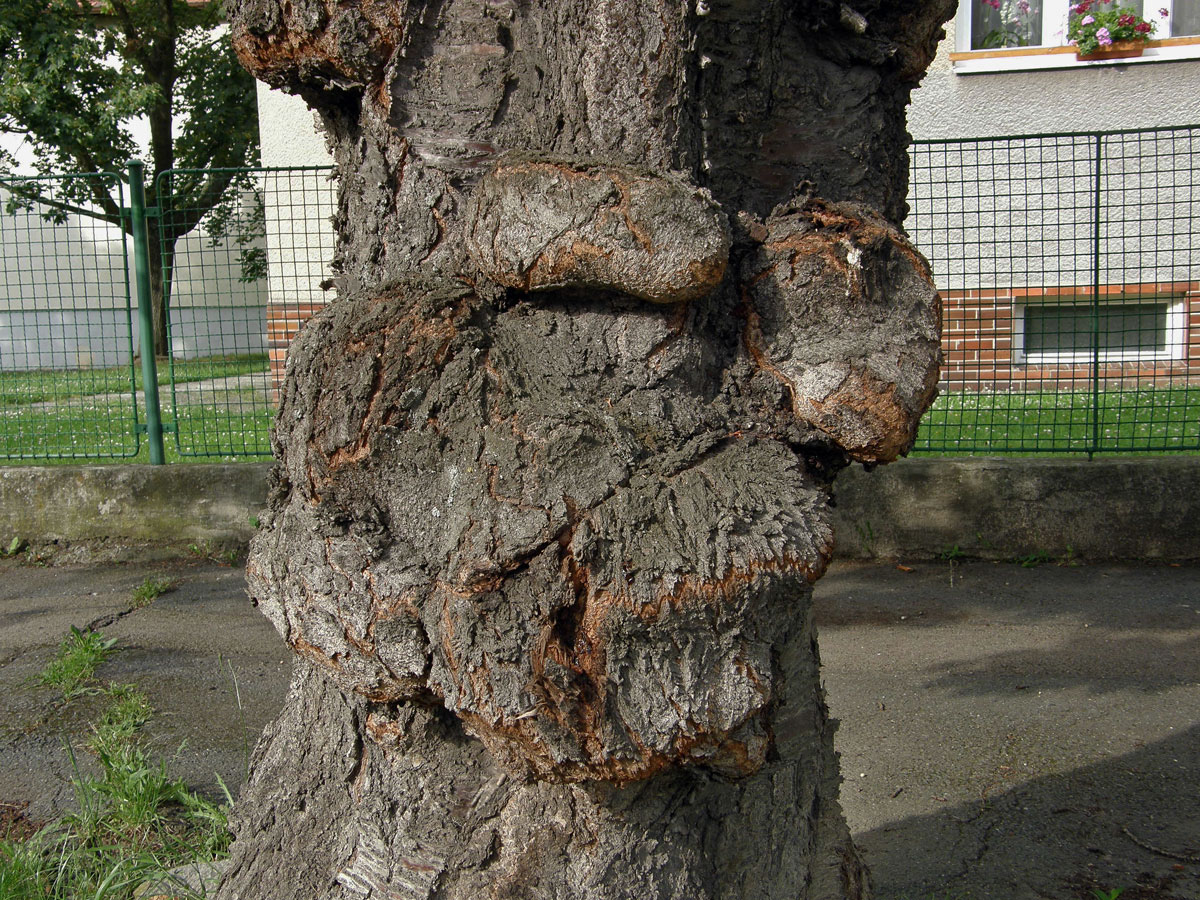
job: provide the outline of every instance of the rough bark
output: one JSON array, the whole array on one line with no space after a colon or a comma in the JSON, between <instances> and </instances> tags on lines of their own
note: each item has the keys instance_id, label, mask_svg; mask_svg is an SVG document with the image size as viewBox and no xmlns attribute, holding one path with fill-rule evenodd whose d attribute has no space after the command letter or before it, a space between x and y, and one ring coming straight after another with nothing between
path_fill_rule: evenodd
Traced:
<instances>
[{"instance_id":1,"label":"rough bark","mask_svg":"<svg viewBox=\"0 0 1200 900\"><path fill-rule=\"evenodd\" d=\"M299 656L287 709L261 742L239 810L224 898L861 898L870 890L836 802L838 776L809 611L811 586L829 560L828 483L848 461L886 462L907 449L936 383L938 304L926 265L897 228L905 198L904 106L953 4L939 0L862 4L857 13L837 3L517 0L242 0L234 5L235 46L258 77L300 93L322 112L341 170L339 297L294 343L274 439L280 461L249 567L252 595Z\"/></svg>"}]
</instances>

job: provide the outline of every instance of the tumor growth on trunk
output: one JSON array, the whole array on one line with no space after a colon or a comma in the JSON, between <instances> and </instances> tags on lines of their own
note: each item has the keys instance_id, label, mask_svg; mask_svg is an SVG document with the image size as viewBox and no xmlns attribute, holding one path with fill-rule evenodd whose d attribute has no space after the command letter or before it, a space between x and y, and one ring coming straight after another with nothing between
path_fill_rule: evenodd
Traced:
<instances>
[{"instance_id":1,"label":"tumor growth on trunk","mask_svg":"<svg viewBox=\"0 0 1200 900\"><path fill-rule=\"evenodd\" d=\"M899 231L906 189L904 108L954 4L945 0L842 3L813 0L236 0L233 37L241 59L259 78L301 95L321 113L341 170L337 298L294 343L274 437L279 463L248 569L252 595L298 656L287 707L261 741L238 811L233 864L220 890L223 898L861 898L871 890L837 804L838 771L822 689L809 599L833 549L827 509L832 478L849 462L885 463L907 450L936 387L939 309L927 266Z\"/></svg>"}]
</instances>

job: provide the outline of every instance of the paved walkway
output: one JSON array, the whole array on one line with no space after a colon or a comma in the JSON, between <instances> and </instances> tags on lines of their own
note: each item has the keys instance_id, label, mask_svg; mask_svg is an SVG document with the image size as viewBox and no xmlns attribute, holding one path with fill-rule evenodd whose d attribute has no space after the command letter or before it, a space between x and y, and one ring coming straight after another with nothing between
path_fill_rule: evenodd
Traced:
<instances>
[{"instance_id":1,"label":"paved walkway","mask_svg":"<svg viewBox=\"0 0 1200 900\"><path fill-rule=\"evenodd\" d=\"M159 388L160 402L164 411L169 410L173 399L179 405L216 405L228 408L231 415L239 415L274 406L270 371L177 382L173 388L169 380L160 380ZM110 393L86 394L10 407L10 411L52 412L63 407L98 406L123 403L130 399L131 390ZM139 410L145 408L145 393L138 389L136 393Z\"/></svg>"},{"instance_id":2,"label":"paved walkway","mask_svg":"<svg viewBox=\"0 0 1200 900\"><path fill-rule=\"evenodd\" d=\"M846 814L874 872L879 900L1095 900L1094 890L1125 889L1120 900L1200 900L1200 567L1075 566L939 563L904 568L883 564L837 564L817 589L829 706L839 719ZM101 621L123 649L100 669L101 678L140 684L157 710L148 732L176 775L215 792L217 775L236 792L254 739L278 707L286 690L289 657L272 629L246 601L236 569L198 562L41 568L5 564L0 570L0 804L30 803L27 816L45 820L70 803L67 739L79 747L98 700L83 698L62 709L52 692L31 682L70 627ZM148 575L178 578L179 587L145 608L128 612L132 591Z\"/></svg>"}]
</instances>

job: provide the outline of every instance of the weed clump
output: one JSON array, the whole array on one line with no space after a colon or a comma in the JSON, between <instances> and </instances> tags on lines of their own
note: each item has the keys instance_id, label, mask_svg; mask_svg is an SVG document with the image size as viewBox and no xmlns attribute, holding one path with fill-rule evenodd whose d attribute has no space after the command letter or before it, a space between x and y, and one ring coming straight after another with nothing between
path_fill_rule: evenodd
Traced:
<instances>
[{"instance_id":1,"label":"weed clump","mask_svg":"<svg viewBox=\"0 0 1200 900\"><path fill-rule=\"evenodd\" d=\"M134 589L132 596L132 609L140 609L152 603L154 599L174 589L177 583L173 578L156 578L148 575L143 582Z\"/></svg>"},{"instance_id":2,"label":"weed clump","mask_svg":"<svg viewBox=\"0 0 1200 900\"><path fill-rule=\"evenodd\" d=\"M73 628L55 658L39 677L42 683L60 689L66 701L85 693L103 695L107 702L91 726L85 749L98 761L99 774L84 774L72 747L67 748L75 770L72 782L77 810L39 829L6 829L0 836L0 899L5 900L130 900L138 885L164 879L169 869L185 864L210 862L225 857L231 838L226 817L233 802L226 789L222 802L214 802L188 789L182 780L170 776L164 763L153 759L140 733L154 713L146 695L130 684L97 685L93 677L96 667L115 650L115 641L97 633Z\"/></svg>"},{"instance_id":3,"label":"weed clump","mask_svg":"<svg viewBox=\"0 0 1200 900\"><path fill-rule=\"evenodd\" d=\"M69 700L84 693L95 690L90 683L98 666L114 653L116 640L104 638L99 632L80 629L72 625L69 634L61 643L55 657L37 678L40 684L60 690L64 700Z\"/></svg>"}]
</instances>

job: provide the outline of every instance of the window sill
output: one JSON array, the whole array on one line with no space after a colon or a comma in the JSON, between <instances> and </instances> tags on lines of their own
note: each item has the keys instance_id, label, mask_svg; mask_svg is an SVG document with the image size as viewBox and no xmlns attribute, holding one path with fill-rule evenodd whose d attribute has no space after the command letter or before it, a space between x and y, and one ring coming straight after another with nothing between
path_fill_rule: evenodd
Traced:
<instances>
[{"instance_id":1,"label":"window sill","mask_svg":"<svg viewBox=\"0 0 1200 900\"><path fill-rule=\"evenodd\" d=\"M952 52L950 56L955 74L964 75L1054 69L1072 69L1102 66L1146 64L1200 59L1200 36L1148 41L1143 56L1123 59L1079 61L1072 46L1012 48L1008 49Z\"/></svg>"},{"instance_id":2,"label":"window sill","mask_svg":"<svg viewBox=\"0 0 1200 900\"><path fill-rule=\"evenodd\" d=\"M1035 367L1081 365L1090 364L1094 361L1092 353L1053 353L1025 354L1014 351L1012 359L1014 365ZM1098 362L1102 364L1135 363L1153 364L1160 363L1183 362L1186 357L1168 352L1157 351L1140 353L1131 351L1124 352L1116 351L1101 351L1098 356Z\"/></svg>"}]
</instances>

